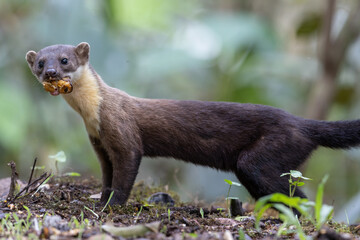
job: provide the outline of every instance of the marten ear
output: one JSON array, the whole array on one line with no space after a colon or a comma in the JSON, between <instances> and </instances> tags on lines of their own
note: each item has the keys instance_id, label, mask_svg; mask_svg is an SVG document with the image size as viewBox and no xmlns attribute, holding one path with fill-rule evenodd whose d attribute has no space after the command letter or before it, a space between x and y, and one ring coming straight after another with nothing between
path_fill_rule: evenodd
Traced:
<instances>
[{"instance_id":1,"label":"marten ear","mask_svg":"<svg viewBox=\"0 0 360 240\"><path fill-rule=\"evenodd\" d=\"M76 54L80 57L82 64L84 64L88 61L89 57L90 45L88 43L84 42L83 42L79 44L78 44L75 49Z\"/></svg>"},{"instance_id":2,"label":"marten ear","mask_svg":"<svg viewBox=\"0 0 360 240\"><path fill-rule=\"evenodd\" d=\"M25 58L26 58L27 61L30 68L32 68L34 64L36 57L37 53L34 51L28 51Z\"/></svg>"}]
</instances>

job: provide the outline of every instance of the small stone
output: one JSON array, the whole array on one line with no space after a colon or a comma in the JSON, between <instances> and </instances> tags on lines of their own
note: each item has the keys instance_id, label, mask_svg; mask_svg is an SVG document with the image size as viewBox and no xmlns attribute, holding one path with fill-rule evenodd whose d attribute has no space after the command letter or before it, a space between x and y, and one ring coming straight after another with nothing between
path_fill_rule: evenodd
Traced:
<instances>
[{"instance_id":1,"label":"small stone","mask_svg":"<svg viewBox=\"0 0 360 240\"><path fill-rule=\"evenodd\" d=\"M41 213L45 213L47 210L48 209L42 208L38 211Z\"/></svg>"},{"instance_id":2,"label":"small stone","mask_svg":"<svg viewBox=\"0 0 360 240\"><path fill-rule=\"evenodd\" d=\"M230 204L230 210L231 216L235 217L238 216L244 216L245 212L243 208L242 207L242 202L237 199L231 199Z\"/></svg>"},{"instance_id":3,"label":"small stone","mask_svg":"<svg viewBox=\"0 0 360 240\"><path fill-rule=\"evenodd\" d=\"M52 216L46 216L43 222L43 225L46 227L56 227L61 223L62 219L60 216L56 215Z\"/></svg>"},{"instance_id":4,"label":"small stone","mask_svg":"<svg viewBox=\"0 0 360 240\"><path fill-rule=\"evenodd\" d=\"M148 203L151 204L158 204L165 205L170 207L174 206L175 202L172 197L168 194L163 192L159 192L152 195L148 198Z\"/></svg>"}]
</instances>

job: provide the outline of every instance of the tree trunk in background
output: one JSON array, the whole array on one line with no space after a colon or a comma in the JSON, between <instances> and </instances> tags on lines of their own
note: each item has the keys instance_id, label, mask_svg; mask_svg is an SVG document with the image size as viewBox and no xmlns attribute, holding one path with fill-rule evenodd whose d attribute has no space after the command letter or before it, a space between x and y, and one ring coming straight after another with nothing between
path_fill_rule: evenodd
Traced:
<instances>
[{"instance_id":1,"label":"tree trunk in background","mask_svg":"<svg viewBox=\"0 0 360 240\"><path fill-rule=\"evenodd\" d=\"M348 48L357 38L360 32L360 0L356 2L357 4L353 11L351 11L342 29L336 37L331 36L336 2L335 0L328 0L328 4L324 16L323 24L322 45L320 56L320 61L322 65L322 72L319 80L315 84L310 93L308 104L306 110L306 117L313 119L326 119L335 96L337 83L336 80L341 68L340 68Z\"/></svg>"}]
</instances>

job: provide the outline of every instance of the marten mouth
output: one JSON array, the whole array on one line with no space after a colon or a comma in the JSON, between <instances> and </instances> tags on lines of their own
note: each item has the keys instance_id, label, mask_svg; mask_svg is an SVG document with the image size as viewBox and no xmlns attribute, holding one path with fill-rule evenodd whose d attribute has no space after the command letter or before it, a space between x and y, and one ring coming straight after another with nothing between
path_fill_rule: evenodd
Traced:
<instances>
[{"instance_id":1,"label":"marten mouth","mask_svg":"<svg viewBox=\"0 0 360 240\"><path fill-rule=\"evenodd\" d=\"M59 81L60 80L70 81L71 80L70 76L66 76L62 77L58 76L60 77L48 77L44 78L43 82Z\"/></svg>"},{"instance_id":2,"label":"marten mouth","mask_svg":"<svg viewBox=\"0 0 360 240\"><path fill-rule=\"evenodd\" d=\"M68 76L66 76L62 78L58 78L50 77L44 80L42 84L45 90L49 92L52 96L57 96L60 94L67 94L72 92L73 88L73 86L71 82L71 78Z\"/></svg>"}]
</instances>

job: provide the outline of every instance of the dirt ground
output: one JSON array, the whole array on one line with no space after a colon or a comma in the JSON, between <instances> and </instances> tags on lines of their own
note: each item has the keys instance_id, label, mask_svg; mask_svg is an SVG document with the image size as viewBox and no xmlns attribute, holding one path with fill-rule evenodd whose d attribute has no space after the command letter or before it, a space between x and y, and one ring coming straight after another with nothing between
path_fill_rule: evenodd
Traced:
<instances>
[{"instance_id":1,"label":"dirt ground","mask_svg":"<svg viewBox=\"0 0 360 240\"><path fill-rule=\"evenodd\" d=\"M1 224L0 229L0 238L5 239L112 239L221 239L227 240L232 239L296 239L296 234L292 229L288 229L286 234L277 237L277 232L282 223L277 218L269 218L261 220L259 231L254 228L255 218L250 209L246 209L245 215L237 218L229 218L227 209L215 206L198 206L191 203L181 203L175 194L167 191L174 199L176 204L172 207L160 206L147 206L147 200L150 195L157 192L164 192L168 189L161 187L150 187L142 182L135 185L130 198L126 205L102 208L97 206L93 195L99 193L101 188L100 182L94 178L80 179L76 177L52 177L40 190L30 189L28 193L19 197L14 201L2 200L2 205L0 211ZM315 231L314 226L302 220L302 224L305 234L315 239L360 239L360 225L348 226L331 222L319 232Z\"/></svg>"}]
</instances>

